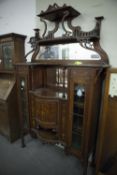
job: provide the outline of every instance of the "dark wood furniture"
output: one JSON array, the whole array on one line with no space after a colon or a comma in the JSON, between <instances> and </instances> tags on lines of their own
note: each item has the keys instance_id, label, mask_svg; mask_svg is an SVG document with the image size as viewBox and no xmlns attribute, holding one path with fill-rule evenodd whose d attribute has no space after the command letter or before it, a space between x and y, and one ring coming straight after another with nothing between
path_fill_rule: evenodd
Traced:
<instances>
[{"instance_id":1,"label":"dark wood furniture","mask_svg":"<svg viewBox=\"0 0 117 175\"><path fill-rule=\"evenodd\" d=\"M0 74L0 133L8 138L9 141L12 142L18 138L19 138L20 131L18 113L17 98L16 83L15 79L13 75Z\"/></svg>"},{"instance_id":2,"label":"dark wood furniture","mask_svg":"<svg viewBox=\"0 0 117 175\"><path fill-rule=\"evenodd\" d=\"M99 116L100 102L101 88L103 80L104 72L108 66L101 67L98 65L92 65L88 66L84 64L81 66L76 66L72 64L68 66L65 63L59 67L59 63L55 64L45 64L49 61L40 61L37 63L24 63L16 65L18 83L17 87L19 96L18 97L20 111L21 121L24 125L23 128L27 127L32 135L34 133L45 142L54 143L60 143L64 145L67 152L75 155L79 157L82 161L86 163L91 152L93 151L95 143L97 121ZM65 69L67 73L67 81L68 86L65 88L58 86L55 80L56 74L57 76L58 69L62 71ZM22 132L26 132L23 129ZM61 65L61 59L60 62Z\"/></svg>"},{"instance_id":3,"label":"dark wood furniture","mask_svg":"<svg viewBox=\"0 0 117 175\"><path fill-rule=\"evenodd\" d=\"M26 36L13 33L9 33L9 34L0 35L0 134L1 134L7 137L10 142L12 142L16 140L16 139L20 137L19 115L18 109L17 94L17 88L15 75L14 66L13 64L19 62L23 62L25 61L24 54L24 44L25 38Z\"/></svg>"},{"instance_id":4,"label":"dark wood furniture","mask_svg":"<svg viewBox=\"0 0 117 175\"><path fill-rule=\"evenodd\" d=\"M117 68L110 68L107 73L105 84L105 88L104 93L102 100L102 104L101 115L99 125L99 129L97 146L96 167L96 173L97 175L100 173L98 172L103 172L105 174L117 174L117 132L117 90L116 92L117 86L116 87L117 77ZM114 78L113 76L114 74Z\"/></svg>"},{"instance_id":5,"label":"dark wood furniture","mask_svg":"<svg viewBox=\"0 0 117 175\"><path fill-rule=\"evenodd\" d=\"M30 133L34 136L41 138L44 142L57 143L63 144L67 153L72 153L80 158L84 166L83 171L83 175L87 175L88 158L93 152L93 157L94 159L97 127L100 109L101 101L102 85L104 82L106 70L107 70L109 66L107 54L101 49L99 42L101 21L104 17L96 17L96 26L92 31L86 32L82 31L79 26L74 27L71 23L72 19L81 14L70 6L64 5L60 7L56 4L49 6L47 10L40 13L39 16L45 27L41 37L39 33L39 29L35 29L35 36L30 38L30 42L32 46L32 49L26 56L32 52L32 58L31 63L19 63L15 64L17 77L18 98L19 104L21 125L22 127L22 146L24 146L24 139L23 135L25 131L25 128L28 128ZM88 59L78 60L73 58L69 60L65 50L62 51L63 59L55 57L48 49L54 45L57 45L59 49L59 44L69 45L71 43L78 43L83 48L95 53ZM48 31L46 19L55 23L55 27L52 31ZM60 36L56 38L55 34L59 27L60 22L62 24L62 28L64 33ZM49 53L45 52L41 54L41 47L45 47ZM70 29L66 29L65 21L69 28ZM43 54L44 58L40 58ZM75 45L71 48L75 47Z\"/></svg>"}]
</instances>

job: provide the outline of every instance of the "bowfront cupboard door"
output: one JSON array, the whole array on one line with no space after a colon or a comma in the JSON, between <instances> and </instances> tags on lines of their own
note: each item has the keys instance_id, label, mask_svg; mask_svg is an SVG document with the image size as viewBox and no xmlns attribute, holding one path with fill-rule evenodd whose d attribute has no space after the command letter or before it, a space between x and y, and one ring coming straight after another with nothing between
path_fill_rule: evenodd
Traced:
<instances>
[{"instance_id":1,"label":"bowfront cupboard door","mask_svg":"<svg viewBox=\"0 0 117 175\"><path fill-rule=\"evenodd\" d=\"M85 155L87 155L91 148L94 129L95 128L94 124L96 120L95 114L95 110L96 104L94 100L96 99L94 94L96 85L95 82L96 71L84 68L80 69L71 69L69 72L70 79L69 86L69 115L67 123L67 140L68 150L69 150L74 154L82 159Z\"/></svg>"}]
</instances>

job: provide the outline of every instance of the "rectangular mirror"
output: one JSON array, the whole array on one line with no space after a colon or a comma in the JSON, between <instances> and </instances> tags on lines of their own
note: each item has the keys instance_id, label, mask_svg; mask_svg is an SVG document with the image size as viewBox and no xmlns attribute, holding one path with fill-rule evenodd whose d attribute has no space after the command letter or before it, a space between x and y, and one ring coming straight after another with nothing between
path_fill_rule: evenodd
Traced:
<instances>
[{"instance_id":1,"label":"rectangular mirror","mask_svg":"<svg viewBox=\"0 0 117 175\"><path fill-rule=\"evenodd\" d=\"M36 60L100 60L101 58L99 54L94 50L93 49L93 43L91 42L86 46L85 45L85 43L82 43L83 47L78 43L63 44L53 45L42 46L40 47L40 51L36 58ZM84 47L88 47L86 48Z\"/></svg>"}]
</instances>

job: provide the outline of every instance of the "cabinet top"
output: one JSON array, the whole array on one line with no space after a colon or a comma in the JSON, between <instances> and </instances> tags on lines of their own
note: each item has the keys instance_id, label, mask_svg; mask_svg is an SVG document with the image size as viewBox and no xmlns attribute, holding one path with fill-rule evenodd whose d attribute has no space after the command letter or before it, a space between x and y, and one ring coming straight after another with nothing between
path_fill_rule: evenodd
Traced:
<instances>
[{"instance_id":1,"label":"cabinet top","mask_svg":"<svg viewBox=\"0 0 117 175\"><path fill-rule=\"evenodd\" d=\"M24 66L33 68L38 66L42 66L46 67L46 66L50 67L48 66L53 67L86 67L89 68L87 67L91 68L90 67L94 68L92 67L97 68L95 67L99 68L101 67L105 68L109 67L109 64L104 63L103 65L101 62L82 60L83 61L73 60L38 60L37 62L33 62L32 64L32 62L22 63L16 63L13 65L17 66L21 66L25 67Z\"/></svg>"},{"instance_id":2,"label":"cabinet top","mask_svg":"<svg viewBox=\"0 0 117 175\"><path fill-rule=\"evenodd\" d=\"M25 40L26 36L26 35L19 34L15 33L8 33L6 34L0 35L0 40L2 38L13 37L13 38L17 37L24 38Z\"/></svg>"}]
</instances>

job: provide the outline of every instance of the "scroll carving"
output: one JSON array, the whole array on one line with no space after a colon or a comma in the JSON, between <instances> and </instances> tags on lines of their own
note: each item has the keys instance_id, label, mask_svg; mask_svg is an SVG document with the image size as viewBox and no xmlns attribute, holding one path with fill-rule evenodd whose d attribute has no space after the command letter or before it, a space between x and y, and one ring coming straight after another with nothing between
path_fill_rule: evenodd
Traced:
<instances>
[{"instance_id":1,"label":"scroll carving","mask_svg":"<svg viewBox=\"0 0 117 175\"><path fill-rule=\"evenodd\" d=\"M100 37L100 33L101 23L104 18L103 16L97 17L95 17L96 23L94 29L90 31L82 31L81 27L79 26L73 26L72 24L72 20L80 15L80 12L77 11L72 7L65 4L61 7L54 3L53 5L49 5L49 6L46 11L41 11L41 12L38 16L40 17L40 21L44 23L44 31L41 37L39 34L39 29L35 29L35 37L32 37L32 39L30 42L33 47L33 50L29 52L35 51L34 52L32 58L33 62L40 50L40 46L43 45L43 46L50 45L59 44L72 43L79 42L81 46L87 49L97 51L104 60L105 62L108 59L106 54L101 47L99 43ZM55 34L59 28L59 26L60 22L64 32L65 33L58 37L55 36ZM48 28L47 21L50 21L54 23L55 25L54 29L50 31L47 31ZM93 47L88 43L92 43ZM28 52L27 56L29 54ZM66 25L65 24L66 21Z\"/></svg>"}]
</instances>

